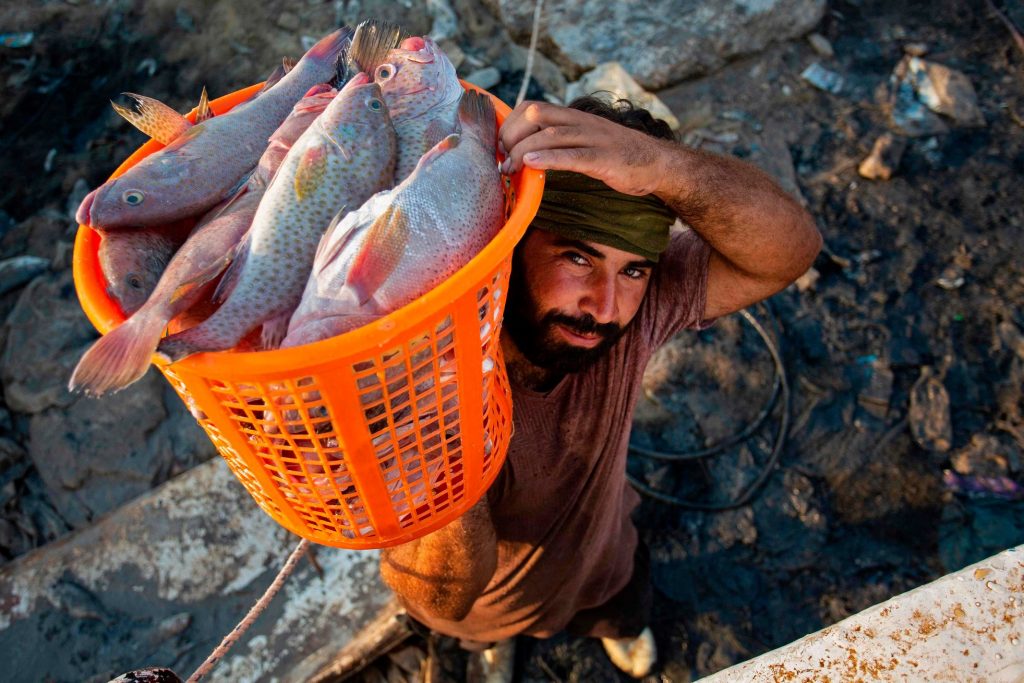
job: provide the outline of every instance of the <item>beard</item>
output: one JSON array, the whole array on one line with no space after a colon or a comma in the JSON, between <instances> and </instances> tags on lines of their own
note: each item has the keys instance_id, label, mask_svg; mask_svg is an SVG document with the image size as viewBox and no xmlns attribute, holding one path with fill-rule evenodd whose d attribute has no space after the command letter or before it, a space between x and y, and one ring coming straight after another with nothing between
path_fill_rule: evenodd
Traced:
<instances>
[{"instance_id":1,"label":"beard","mask_svg":"<svg viewBox=\"0 0 1024 683\"><path fill-rule=\"evenodd\" d=\"M515 264L512 269L503 326L518 349L531 364L550 372L561 374L576 373L588 368L608 352L629 327L611 323L599 323L589 314L574 316L552 309L543 312L530 293L525 281L521 264ZM579 335L597 335L601 340L596 346L589 348L576 346L564 340L556 329L558 324Z\"/></svg>"}]
</instances>

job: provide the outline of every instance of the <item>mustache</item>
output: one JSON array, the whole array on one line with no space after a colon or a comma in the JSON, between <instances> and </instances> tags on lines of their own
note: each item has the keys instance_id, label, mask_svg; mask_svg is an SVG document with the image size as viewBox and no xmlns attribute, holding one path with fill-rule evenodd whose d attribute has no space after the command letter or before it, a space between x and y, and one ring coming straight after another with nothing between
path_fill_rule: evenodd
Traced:
<instances>
[{"instance_id":1,"label":"mustache","mask_svg":"<svg viewBox=\"0 0 1024 683\"><path fill-rule=\"evenodd\" d=\"M598 323L591 314L585 314L578 316L573 316L553 311L546 314L541 322L545 325L550 326L556 324L560 324L581 335L591 335L596 334L606 338L614 337L621 332L622 327L614 322L604 323Z\"/></svg>"}]
</instances>

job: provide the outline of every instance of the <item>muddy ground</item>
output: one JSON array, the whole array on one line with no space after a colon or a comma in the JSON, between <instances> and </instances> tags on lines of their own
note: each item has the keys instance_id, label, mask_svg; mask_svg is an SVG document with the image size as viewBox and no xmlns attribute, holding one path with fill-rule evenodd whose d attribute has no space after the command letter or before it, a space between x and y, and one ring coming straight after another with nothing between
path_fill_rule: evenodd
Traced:
<instances>
[{"instance_id":1,"label":"muddy ground","mask_svg":"<svg viewBox=\"0 0 1024 683\"><path fill-rule=\"evenodd\" d=\"M788 435L771 476L752 503L723 512L702 512L645 499L636 521L651 552L656 601L653 627L661 654L655 680L687 681L771 649L995 552L1024 542L1021 457L1024 446L1024 206L1024 59L1005 28L980 2L901 3L835 0L817 30L833 45L836 57L823 60L804 39L775 46L704 78L689 80L658 93L682 121L687 141L762 163L798 191L817 220L827 244L810 277L753 311L780 348L790 391L750 440L700 462L668 464L634 456L630 472L646 485L693 502L725 504L743 492L770 458L783 413L788 415ZM190 3L157 2L142 16L127 2L72 9L52 2L0 12L10 21L30 11L38 26L30 57L5 48L2 74L13 96L1 101L0 256L53 255L53 242L74 233L64 208L77 183L95 186L142 140L110 114L106 99L125 89L163 97L180 110L192 105L202 81L216 94L260 79L266 65L254 64L241 37L231 35L233 4L218 6L227 36L212 40L207 53L177 53L161 26L189 35ZM761 337L737 315L702 333L683 333L652 362L633 440L648 449L687 452L730 437L756 418L769 397L774 365ZM893 68L915 43L927 50L926 58L963 71L975 87L985 124L909 139L895 176L886 182L862 179L855 169L879 135L893 128L883 93ZM59 536L71 527L54 518L34 465L21 449L29 437L25 416L6 410L0 427L11 444L1 466L5 524L38 525L34 538L3 551L8 558ZM521 681L628 681L612 667L595 641L560 636L544 641L520 638L516 667ZM448 638L432 638L430 649L441 680L460 680L465 658ZM841 94L821 92L799 77L815 59L846 78ZM941 395L947 395L951 440L948 449L914 436L925 419L943 420ZM266 33L247 35L248 41L287 41L279 22L285 3L265 3ZM333 22L337 5L308 3L321 22ZM362 676L375 682L394 665L383 659ZM151 77L138 55L159 56L159 67ZM16 292L0 297L0 315L12 311ZM931 375L932 400L911 399L922 395ZM50 148L58 161L44 171ZM418 637L411 644L426 652L426 640ZM1020 17L1019 2L1005 6Z\"/></svg>"}]
</instances>

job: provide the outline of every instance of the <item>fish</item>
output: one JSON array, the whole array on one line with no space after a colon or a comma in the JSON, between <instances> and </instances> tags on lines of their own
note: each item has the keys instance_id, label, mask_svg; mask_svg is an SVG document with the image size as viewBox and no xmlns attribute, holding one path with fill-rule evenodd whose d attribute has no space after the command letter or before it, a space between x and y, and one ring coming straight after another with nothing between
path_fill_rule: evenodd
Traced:
<instances>
[{"instance_id":1,"label":"fish","mask_svg":"<svg viewBox=\"0 0 1024 683\"><path fill-rule=\"evenodd\" d=\"M380 85L390 112L398 138L398 156L396 161L395 184L401 183L413 170L422 156L444 138L458 130L458 109L463 90L454 67L443 51L428 37L410 37L401 42L399 46L388 51L386 58L372 70L374 81ZM362 64L363 56L355 45L351 57Z\"/></svg>"},{"instance_id":2,"label":"fish","mask_svg":"<svg viewBox=\"0 0 1024 683\"><path fill-rule=\"evenodd\" d=\"M101 240L97 250L97 257L107 285L106 292L109 297L117 302L125 316L131 315L143 306L156 287L170 260L186 240L190 229L182 230L180 224L135 230L101 231Z\"/></svg>"},{"instance_id":3,"label":"fish","mask_svg":"<svg viewBox=\"0 0 1024 683\"><path fill-rule=\"evenodd\" d=\"M338 91L325 83L310 89L270 138L268 146L242 192L214 209L197 224L185 244L162 272L151 296L135 307L134 315L97 341L81 358L69 382L69 390L98 396L125 388L144 375L165 328L172 319L193 311L209 292L216 277L228 267L230 256L249 230L266 187L289 150L333 99ZM116 236L129 240L138 235L148 235L153 231L107 231L104 238ZM145 255L148 251L132 252Z\"/></svg>"},{"instance_id":4,"label":"fish","mask_svg":"<svg viewBox=\"0 0 1024 683\"><path fill-rule=\"evenodd\" d=\"M282 347L297 346L346 332L408 304L448 278L488 244L504 222L504 192L496 161L496 120L493 105L486 95L466 91L457 110L461 132L447 136L423 156L413 172L395 188L378 193L357 210L347 215L325 234L318 249L302 299L291 318Z\"/></svg>"},{"instance_id":5,"label":"fish","mask_svg":"<svg viewBox=\"0 0 1024 683\"><path fill-rule=\"evenodd\" d=\"M285 334L289 317L299 302L322 235L331 222L392 183L396 140L380 88L363 72L355 74L287 154L257 210L251 229L224 279L237 282L221 307L202 324L161 340L156 352L169 362L176 362L196 352L232 349L248 331L263 323L263 348L276 348Z\"/></svg>"},{"instance_id":6,"label":"fish","mask_svg":"<svg viewBox=\"0 0 1024 683\"><path fill-rule=\"evenodd\" d=\"M193 125L168 107L150 112L161 129L180 131L164 149L147 157L119 177L108 181L88 194L77 209L76 218L80 224L107 229L156 225L184 217L201 215L231 196L242 186L266 147L266 140L280 125L296 103L312 86L329 81L334 76L352 37L352 30L346 27L332 33L315 44L290 71L275 84L257 97L223 114Z\"/></svg>"}]
</instances>

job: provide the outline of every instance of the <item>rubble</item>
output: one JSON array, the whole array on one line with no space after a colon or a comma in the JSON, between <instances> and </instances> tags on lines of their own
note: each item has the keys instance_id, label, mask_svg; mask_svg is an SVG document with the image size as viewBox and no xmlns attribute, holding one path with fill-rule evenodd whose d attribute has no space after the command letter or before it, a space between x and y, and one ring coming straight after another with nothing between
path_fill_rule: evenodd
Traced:
<instances>
[{"instance_id":1,"label":"rubble","mask_svg":"<svg viewBox=\"0 0 1024 683\"><path fill-rule=\"evenodd\" d=\"M871 152L858 166L858 173L865 178L875 180L889 180L897 171L906 146L905 140L889 133L884 133L876 139Z\"/></svg>"},{"instance_id":2,"label":"rubble","mask_svg":"<svg viewBox=\"0 0 1024 683\"><path fill-rule=\"evenodd\" d=\"M606 91L611 93L617 98L627 99L649 110L654 117L666 121L673 130L679 129L680 125L674 113L655 95L643 89L618 62L606 62L581 76L579 80L568 85L565 91L565 98L567 102L581 96L595 92Z\"/></svg>"}]
</instances>

